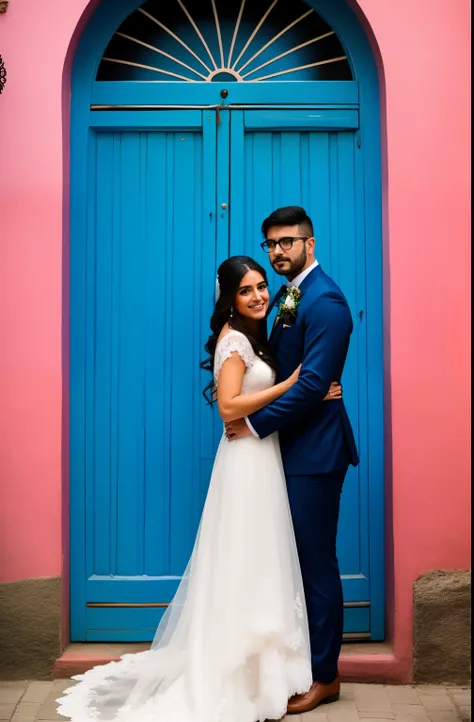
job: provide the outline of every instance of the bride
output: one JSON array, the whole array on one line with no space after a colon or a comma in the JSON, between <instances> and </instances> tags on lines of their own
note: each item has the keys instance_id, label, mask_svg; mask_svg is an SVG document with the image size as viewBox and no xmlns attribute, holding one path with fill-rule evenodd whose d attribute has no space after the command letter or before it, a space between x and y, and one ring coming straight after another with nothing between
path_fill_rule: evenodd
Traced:
<instances>
[{"instance_id":1,"label":"bride","mask_svg":"<svg viewBox=\"0 0 474 722\"><path fill-rule=\"evenodd\" d=\"M175 597L161 621L150 650L123 656L120 661L96 667L72 679L79 681L58 700L58 712L74 722L110 721L119 722L262 722L267 719L280 719L285 715L289 697L306 692L312 684L308 628L304 596L277 434L261 440L251 435L232 444L222 435L193 552ZM214 379L206 391L217 395L218 410L224 422L247 416L281 396L298 380L299 368L288 379L275 385L276 368L267 348L266 319L269 303L266 272L250 257L238 256L226 260L218 270L219 295L211 322L212 333L205 348L210 358L202 366L213 371Z\"/></svg>"}]
</instances>

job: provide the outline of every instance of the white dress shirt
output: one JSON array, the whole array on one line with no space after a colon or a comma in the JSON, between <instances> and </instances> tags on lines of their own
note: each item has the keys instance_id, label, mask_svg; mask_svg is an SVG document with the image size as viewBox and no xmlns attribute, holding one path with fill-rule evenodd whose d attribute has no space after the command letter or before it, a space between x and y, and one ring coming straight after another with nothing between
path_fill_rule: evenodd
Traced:
<instances>
[{"instance_id":1,"label":"white dress shirt","mask_svg":"<svg viewBox=\"0 0 474 722\"><path fill-rule=\"evenodd\" d=\"M319 265L316 258L314 262L291 281L287 281L287 286L290 287L294 286L298 288L306 277ZM250 422L248 417L244 417L246 422L253 435L259 438L257 433Z\"/></svg>"}]
</instances>

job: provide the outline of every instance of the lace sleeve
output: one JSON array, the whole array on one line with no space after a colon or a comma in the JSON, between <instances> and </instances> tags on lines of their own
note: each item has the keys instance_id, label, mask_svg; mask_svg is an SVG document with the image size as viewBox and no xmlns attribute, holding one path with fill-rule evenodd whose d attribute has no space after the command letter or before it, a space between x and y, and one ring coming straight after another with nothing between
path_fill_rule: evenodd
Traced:
<instances>
[{"instance_id":1,"label":"lace sleeve","mask_svg":"<svg viewBox=\"0 0 474 722\"><path fill-rule=\"evenodd\" d=\"M231 357L233 353L237 353L245 363L247 369L252 367L257 357L249 341L245 335L237 331L231 331L222 338L217 345L215 353L214 366L214 376L216 383L221 369L225 361Z\"/></svg>"}]
</instances>

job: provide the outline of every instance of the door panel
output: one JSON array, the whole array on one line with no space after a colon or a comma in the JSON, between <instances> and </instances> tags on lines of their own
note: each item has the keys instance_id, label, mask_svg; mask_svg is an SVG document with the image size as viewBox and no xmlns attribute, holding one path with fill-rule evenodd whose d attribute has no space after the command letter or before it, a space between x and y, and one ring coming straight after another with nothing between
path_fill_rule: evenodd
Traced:
<instances>
[{"instance_id":1,"label":"door panel","mask_svg":"<svg viewBox=\"0 0 474 722\"><path fill-rule=\"evenodd\" d=\"M362 181L356 133L358 114L354 111L316 111L254 111L232 112L231 194L230 215L230 254L249 254L270 269L269 260L260 249L262 220L276 208L287 205L301 205L307 209L315 224L316 255L323 268L341 286L350 306L354 321L354 329L343 379L345 401L362 456L366 441L365 404L362 395L366 385L364 360L365 328L359 321L359 310L364 308L365 279L359 268L363 262L363 225L356 204ZM368 551L369 547L367 517L368 502L366 462L364 457L361 466L356 469L350 467L344 487L338 541L338 547L345 601L352 604L370 601L368 570ZM346 631L369 632L369 615L366 609L352 609L346 613ZM273 291L281 285L282 279L272 271L269 275Z\"/></svg>"},{"instance_id":2,"label":"door panel","mask_svg":"<svg viewBox=\"0 0 474 722\"><path fill-rule=\"evenodd\" d=\"M184 121L182 129L145 131L104 129L91 134L89 193L91 212L87 239L86 346L86 639L121 638L122 621L137 630L138 639L150 634L149 617L153 616L155 628L162 606L151 611L134 607L119 615L116 609L96 605L165 603L170 602L192 550L207 485L202 479L200 468L208 470L214 451L213 415L200 396L205 380L199 368L212 306L216 264L215 223L214 209L215 199L215 173L204 173L205 166L215 168L215 128L212 124L191 132Z\"/></svg>"},{"instance_id":3,"label":"door panel","mask_svg":"<svg viewBox=\"0 0 474 722\"><path fill-rule=\"evenodd\" d=\"M256 130L269 131L273 130L288 131L294 129L299 132L307 131L312 132L319 130L346 130L351 129L356 130L359 126L359 110L349 110L340 109L330 110L322 110L316 109L292 109L276 112L270 109L244 111L244 126L247 131Z\"/></svg>"}]
</instances>

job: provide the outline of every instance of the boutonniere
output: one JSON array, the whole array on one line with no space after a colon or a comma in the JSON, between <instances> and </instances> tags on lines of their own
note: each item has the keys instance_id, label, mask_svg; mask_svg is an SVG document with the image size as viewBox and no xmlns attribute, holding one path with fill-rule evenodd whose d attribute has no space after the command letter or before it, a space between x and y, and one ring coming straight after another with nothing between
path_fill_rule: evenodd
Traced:
<instances>
[{"instance_id":1,"label":"boutonniere","mask_svg":"<svg viewBox=\"0 0 474 722\"><path fill-rule=\"evenodd\" d=\"M297 312L301 299L301 290L295 286L289 286L286 294L280 303L278 308L277 319L282 319L289 325L296 320Z\"/></svg>"}]
</instances>

